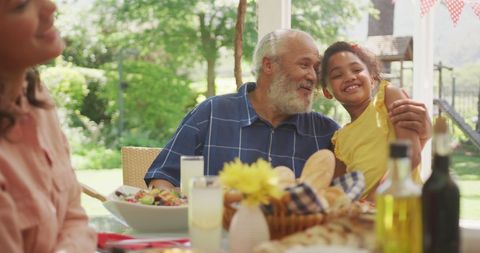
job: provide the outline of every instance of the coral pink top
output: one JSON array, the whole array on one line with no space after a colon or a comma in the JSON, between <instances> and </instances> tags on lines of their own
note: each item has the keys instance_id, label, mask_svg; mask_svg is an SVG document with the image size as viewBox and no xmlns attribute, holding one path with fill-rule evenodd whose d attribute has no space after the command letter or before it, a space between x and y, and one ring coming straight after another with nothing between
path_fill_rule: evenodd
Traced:
<instances>
[{"instance_id":1,"label":"coral pink top","mask_svg":"<svg viewBox=\"0 0 480 253\"><path fill-rule=\"evenodd\" d=\"M4 137L0 137L0 244L3 252L34 252L38 253L57 252L94 252L96 247L96 238L95 231L88 226L88 219L80 203L81 188L77 181L71 165L67 141L60 128L55 109L45 109L33 107L27 101L23 96L17 109L20 114L16 124ZM43 91L36 96L43 101L52 101L43 87Z\"/></svg>"}]
</instances>

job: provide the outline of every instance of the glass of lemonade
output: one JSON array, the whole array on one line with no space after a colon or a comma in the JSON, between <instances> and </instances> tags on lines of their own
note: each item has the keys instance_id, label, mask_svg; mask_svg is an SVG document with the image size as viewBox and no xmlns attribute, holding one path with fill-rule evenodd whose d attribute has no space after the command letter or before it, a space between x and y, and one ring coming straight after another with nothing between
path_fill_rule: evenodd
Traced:
<instances>
[{"instance_id":1,"label":"glass of lemonade","mask_svg":"<svg viewBox=\"0 0 480 253\"><path fill-rule=\"evenodd\" d=\"M188 207L189 221L189 231L192 248L201 253L214 253L219 250L221 242L223 207L223 189L220 184L218 176L201 176L191 178L190 182L189 193Z\"/></svg>"},{"instance_id":2,"label":"glass of lemonade","mask_svg":"<svg viewBox=\"0 0 480 253\"><path fill-rule=\"evenodd\" d=\"M183 196L188 196L189 192L189 180L193 177L200 176L204 176L204 160L203 156L181 156L180 161L180 189Z\"/></svg>"}]
</instances>

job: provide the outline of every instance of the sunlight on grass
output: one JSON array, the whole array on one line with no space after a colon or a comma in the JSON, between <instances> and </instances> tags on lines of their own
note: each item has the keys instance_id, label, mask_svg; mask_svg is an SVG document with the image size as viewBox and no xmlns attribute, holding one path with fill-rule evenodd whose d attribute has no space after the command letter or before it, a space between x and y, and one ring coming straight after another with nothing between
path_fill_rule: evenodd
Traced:
<instances>
[{"instance_id":1,"label":"sunlight on grass","mask_svg":"<svg viewBox=\"0 0 480 253\"><path fill-rule=\"evenodd\" d=\"M459 181L458 184L460 189L461 197L461 217L467 219L471 219L480 220L480 180L476 180L472 181Z\"/></svg>"},{"instance_id":2,"label":"sunlight on grass","mask_svg":"<svg viewBox=\"0 0 480 253\"><path fill-rule=\"evenodd\" d=\"M461 148L458 150L456 150L452 157L452 165L451 167L453 171L461 180L480 180L480 155L477 150L469 150L472 148Z\"/></svg>"},{"instance_id":3,"label":"sunlight on grass","mask_svg":"<svg viewBox=\"0 0 480 253\"><path fill-rule=\"evenodd\" d=\"M452 155L451 171L460 189L461 199L461 218L465 219L480 220L480 156L477 150L466 148L461 148Z\"/></svg>"},{"instance_id":4,"label":"sunlight on grass","mask_svg":"<svg viewBox=\"0 0 480 253\"><path fill-rule=\"evenodd\" d=\"M457 158L460 159L456 161L455 162L456 158L454 158L452 168L455 172L455 174L463 180L480 180L480 169L479 165L480 163L480 159L477 160L479 161L464 161L460 160L463 158Z\"/></svg>"},{"instance_id":5,"label":"sunlight on grass","mask_svg":"<svg viewBox=\"0 0 480 253\"><path fill-rule=\"evenodd\" d=\"M79 181L91 187L96 190L100 193L106 196L112 192L122 184L122 169L109 169L107 170L76 170L76 174ZM82 206L86 209L87 215L91 217L101 215L106 215L110 213L105 209L100 201L84 194L82 194L81 198Z\"/></svg>"}]
</instances>

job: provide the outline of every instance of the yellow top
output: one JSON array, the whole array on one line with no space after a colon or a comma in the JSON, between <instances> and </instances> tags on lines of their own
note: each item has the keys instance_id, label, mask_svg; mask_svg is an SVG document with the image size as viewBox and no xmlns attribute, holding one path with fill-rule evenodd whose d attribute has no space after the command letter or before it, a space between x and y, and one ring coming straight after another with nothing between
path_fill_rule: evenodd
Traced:
<instances>
[{"instance_id":1,"label":"yellow top","mask_svg":"<svg viewBox=\"0 0 480 253\"><path fill-rule=\"evenodd\" d=\"M335 156L340 160L344 162L347 168L347 172L356 171L361 171L365 177L365 190L361 198L366 197L375 187L385 174L387 170L387 164L389 153L388 146L389 142L395 139L395 131L392 124L389 119L388 112L384 102L385 92L385 88L389 83L382 80L378 87L378 91L364 112L354 121L346 125L337 131L332 138L332 142L335 147Z\"/></svg>"}]
</instances>

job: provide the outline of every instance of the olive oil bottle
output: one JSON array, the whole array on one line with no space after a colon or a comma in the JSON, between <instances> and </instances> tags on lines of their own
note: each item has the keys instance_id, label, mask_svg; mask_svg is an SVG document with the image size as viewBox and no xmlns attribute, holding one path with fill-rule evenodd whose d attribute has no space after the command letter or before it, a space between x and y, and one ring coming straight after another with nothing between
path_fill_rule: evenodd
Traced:
<instances>
[{"instance_id":1,"label":"olive oil bottle","mask_svg":"<svg viewBox=\"0 0 480 253\"><path fill-rule=\"evenodd\" d=\"M376 207L377 209L375 226L378 252L387 253L421 253L423 244L422 237L422 217L421 194L421 187L413 182L411 175L411 165L409 155L409 142L398 141L390 144L389 167L388 177L378 188L376 194Z\"/></svg>"},{"instance_id":2,"label":"olive oil bottle","mask_svg":"<svg viewBox=\"0 0 480 253\"><path fill-rule=\"evenodd\" d=\"M424 184L422 191L423 217L424 249L424 253L456 253L460 251L459 219L460 193L457 186L450 176L449 172L450 158L450 143L446 118L440 117L436 121L434 127L433 145L432 146L433 150L432 173L428 180Z\"/></svg>"}]
</instances>

